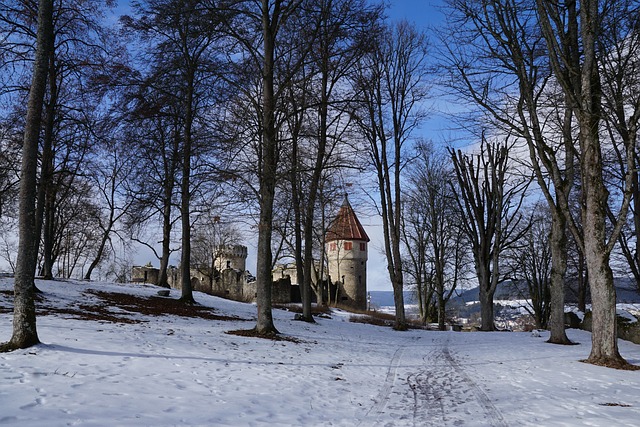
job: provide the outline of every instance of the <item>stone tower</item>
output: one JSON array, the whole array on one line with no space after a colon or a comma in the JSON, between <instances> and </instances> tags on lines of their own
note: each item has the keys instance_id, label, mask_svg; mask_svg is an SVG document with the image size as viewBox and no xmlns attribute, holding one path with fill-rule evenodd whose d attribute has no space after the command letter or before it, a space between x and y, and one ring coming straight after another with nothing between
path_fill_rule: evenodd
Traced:
<instances>
[{"instance_id":1,"label":"stone tower","mask_svg":"<svg viewBox=\"0 0 640 427\"><path fill-rule=\"evenodd\" d=\"M242 245L219 245L214 250L216 256L215 267L220 271L230 268L244 272L246 269L247 247Z\"/></svg>"},{"instance_id":2,"label":"stone tower","mask_svg":"<svg viewBox=\"0 0 640 427\"><path fill-rule=\"evenodd\" d=\"M345 195L344 201L336 217L330 225L326 235L326 250L328 261L328 269L331 280L336 286L337 296L332 300L344 305L363 310L367 309L366 266L368 258L368 246L369 238Z\"/></svg>"}]
</instances>

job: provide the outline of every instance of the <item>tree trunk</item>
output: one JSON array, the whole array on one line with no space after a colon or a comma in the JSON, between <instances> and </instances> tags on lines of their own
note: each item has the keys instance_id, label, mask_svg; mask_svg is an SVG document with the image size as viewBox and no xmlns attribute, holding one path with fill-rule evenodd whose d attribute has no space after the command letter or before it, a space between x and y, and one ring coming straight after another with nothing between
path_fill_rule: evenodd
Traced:
<instances>
[{"instance_id":1,"label":"tree trunk","mask_svg":"<svg viewBox=\"0 0 640 427\"><path fill-rule=\"evenodd\" d=\"M40 342L37 333L34 294L34 280L37 258L36 246L33 241L39 237L35 235L36 229L36 213L38 144L44 96L46 90L49 56L53 48L53 25L52 21L53 5L52 0L39 0L38 11L37 47L31 86L29 96L22 155L19 196L19 244L17 256L14 287L14 300L13 333L9 342L1 346L0 350L4 351L33 346Z\"/></svg>"},{"instance_id":2,"label":"tree trunk","mask_svg":"<svg viewBox=\"0 0 640 427\"><path fill-rule=\"evenodd\" d=\"M444 331L446 328L445 322L446 318L445 313L446 315L446 302L444 298L444 288L438 291L438 326L439 330Z\"/></svg>"},{"instance_id":3,"label":"tree trunk","mask_svg":"<svg viewBox=\"0 0 640 427\"><path fill-rule=\"evenodd\" d=\"M260 216L258 228L257 266L256 283L257 321L255 331L262 335L270 335L278 333L273 323L272 308L272 252L271 247L273 216L273 207L275 195L277 159L276 151L277 147L275 124L274 63L275 37L275 30L273 26L277 22L278 16L271 17L271 5L269 0L262 0L262 25L264 49L263 77L262 148L262 157L260 161ZM279 10L279 0L274 8Z\"/></svg>"},{"instance_id":4,"label":"tree trunk","mask_svg":"<svg viewBox=\"0 0 640 427\"><path fill-rule=\"evenodd\" d=\"M49 231L44 227L45 217L45 205L50 197L54 169L53 165L54 161L53 146L53 134L58 91L55 68L55 57L53 49L49 54L49 71L48 75L49 89L49 101L46 107L44 115L44 125L43 146L41 158L41 169L40 184L38 188L36 215L36 230L35 234L37 237L34 243L38 247L43 234L44 229L46 234ZM45 279L52 279L52 273L51 250L47 251L49 256L43 266L41 274ZM49 241L53 238L48 237Z\"/></svg>"},{"instance_id":5,"label":"tree trunk","mask_svg":"<svg viewBox=\"0 0 640 427\"><path fill-rule=\"evenodd\" d=\"M495 331L494 317L494 313L493 292L487 290L485 286L481 286L480 289L480 295L479 295L481 307L481 331Z\"/></svg>"},{"instance_id":6,"label":"tree trunk","mask_svg":"<svg viewBox=\"0 0 640 427\"><path fill-rule=\"evenodd\" d=\"M175 183L173 175L177 167L177 154L179 151L179 134L176 129L173 139L173 145L170 159L166 159L166 154L164 158L165 178L163 192L164 190L162 213L163 224L162 233L162 251L160 259L160 266L157 286L169 288L168 272L169 260L171 251L170 247L171 241L172 221L171 217L172 209L172 201ZM178 284L172 283L174 287Z\"/></svg>"},{"instance_id":7,"label":"tree trunk","mask_svg":"<svg viewBox=\"0 0 640 427\"><path fill-rule=\"evenodd\" d=\"M169 263L170 249L171 220L170 215L171 205L170 201L165 204L163 215L163 222L162 245L162 249L160 261L160 266L157 285L169 288L168 274L167 272ZM173 283L174 287L177 284Z\"/></svg>"},{"instance_id":8,"label":"tree trunk","mask_svg":"<svg viewBox=\"0 0 640 427\"><path fill-rule=\"evenodd\" d=\"M633 173L632 189L633 193L633 220L635 235L635 255L631 261L629 262L635 266L633 270L636 281L637 290L640 291L640 175L636 169ZM637 154L634 149L634 164L636 168L640 167Z\"/></svg>"},{"instance_id":9,"label":"tree trunk","mask_svg":"<svg viewBox=\"0 0 640 427\"><path fill-rule=\"evenodd\" d=\"M551 308L549 320L550 338L547 342L557 344L570 344L571 342L566 335L564 323L564 280L567 268L567 240L566 233L567 231L566 220L561 212L557 212L556 206L549 206L552 210L552 225L550 237L550 245L552 262L550 291L551 293Z\"/></svg>"},{"instance_id":10,"label":"tree trunk","mask_svg":"<svg viewBox=\"0 0 640 427\"><path fill-rule=\"evenodd\" d=\"M320 124L317 152L312 176L310 184L304 220L304 240L305 244L304 253L303 300L303 319L309 322L314 322L311 312L311 274L313 267L313 236L315 212L315 208L320 182L324 168L327 143L328 95L327 97L328 86L327 65L323 63L323 69L321 87L321 100L319 108Z\"/></svg>"},{"instance_id":11,"label":"tree trunk","mask_svg":"<svg viewBox=\"0 0 640 427\"><path fill-rule=\"evenodd\" d=\"M181 224L182 228L181 275L181 296L180 300L186 303L191 304L195 303L191 281L191 266L190 262L191 252L191 233L190 210L191 189L190 186L192 143L193 101L193 92L194 76L190 73L187 78L187 91L185 103L186 108L185 115L185 123L184 144L181 191Z\"/></svg>"},{"instance_id":12,"label":"tree trunk","mask_svg":"<svg viewBox=\"0 0 640 427\"><path fill-rule=\"evenodd\" d=\"M103 235L96 256L90 265L84 277L85 280L91 280L91 275L94 269L95 269L102 259L103 253L109 238L113 223L113 212L111 214L108 227L103 231Z\"/></svg>"},{"instance_id":13,"label":"tree trunk","mask_svg":"<svg viewBox=\"0 0 640 427\"><path fill-rule=\"evenodd\" d=\"M581 31L584 53L584 60L581 77L582 89L581 94L581 108L578 115L582 153L582 168L583 190L585 195L584 222L584 246L592 303L592 349L587 361L594 364L609 366L623 366L628 363L620 356L617 345L616 298L612 272L609 261L610 251L606 242L606 207L608 200L608 191L604 185L601 146L598 132L601 112L601 88L596 53L596 39L599 14L599 2L595 1L580 3Z\"/></svg>"},{"instance_id":14,"label":"tree trunk","mask_svg":"<svg viewBox=\"0 0 640 427\"><path fill-rule=\"evenodd\" d=\"M609 262L609 252L606 246L606 202L608 198L608 192L603 182L602 169L602 161L597 131L597 116L587 114L591 117L582 117L580 129L584 152L583 157L584 164L582 168L585 195L584 240L584 250L592 303L592 349L587 361L593 364L616 367L623 366L628 363L619 354L617 341L616 304L616 294L613 282L613 275Z\"/></svg>"}]
</instances>

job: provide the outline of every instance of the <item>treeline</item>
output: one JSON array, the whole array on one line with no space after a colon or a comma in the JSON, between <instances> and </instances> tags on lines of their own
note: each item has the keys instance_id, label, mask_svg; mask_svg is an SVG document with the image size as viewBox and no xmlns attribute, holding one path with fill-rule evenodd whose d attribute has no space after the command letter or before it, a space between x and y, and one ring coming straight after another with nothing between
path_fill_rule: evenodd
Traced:
<instances>
[{"instance_id":1,"label":"treeline","mask_svg":"<svg viewBox=\"0 0 640 427\"><path fill-rule=\"evenodd\" d=\"M390 22L383 4L365 0L135 0L119 18L108 1L0 1L0 101L3 105L0 126L0 251L16 272L13 349L37 343L33 304L34 276L92 278L97 268L108 277L124 280L128 272L127 249L133 242L150 247L160 261L160 285L166 286L170 256L179 251L181 300L193 304L190 269L215 263L214 247L241 239L239 230L253 227L257 234L257 334L277 333L271 314L271 273L277 260L294 259L303 296L303 319L312 322L311 301L317 280L316 261L324 266L323 231L350 183L369 196L381 219L389 279L395 292L396 329L405 329L403 289L417 290L423 322L435 320L444 328L447 302L460 282L476 277L480 288L483 330L494 330L493 297L497 284L507 279L526 281L536 323L551 330L551 343L568 343L563 320L565 284L573 274L581 296L590 285L594 327L591 363L625 366L616 344L612 256L624 258L632 274L640 282L637 157L636 141L639 118L637 5L636 1L446 0L446 23L427 33L406 22ZM436 92L465 106L454 118L471 146L462 152L453 140L435 144L417 136Z\"/></svg>"}]
</instances>

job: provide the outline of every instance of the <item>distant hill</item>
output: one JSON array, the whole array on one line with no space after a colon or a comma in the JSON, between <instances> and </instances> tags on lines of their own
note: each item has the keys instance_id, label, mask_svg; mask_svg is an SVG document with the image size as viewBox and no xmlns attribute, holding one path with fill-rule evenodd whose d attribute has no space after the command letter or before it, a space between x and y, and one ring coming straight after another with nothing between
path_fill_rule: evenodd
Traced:
<instances>
[{"instance_id":1,"label":"distant hill","mask_svg":"<svg viewBox=\"0 0 640 427\"><path fill-rule=\"evenodd\" d=\"M634 279L626 278L615 278L616 294L616 299L618 303L640 303L640 296ZM510 282L499 283L493 300L514 300L527 298L528 291L525 283L521 282ZM452 298L452 303L465 303L473 301L479 301L479 287L472 288L474 289L467 290ZM567 286L565 302L570 303L577 303L576 293ZM587 303L590 303L590 295L587 293Z\"/></svg>"},{"instance_id":2,"label":"distant hill","mask_svg":"<svg viewBox=\"0 0 640 427\"><path fill-rule=\"evenodd\" d=\"M635 280L627 278L616 278L616 294L618 303L640 303L640 294L636 286ZM513 300L526 298L527 290L525 283L509 282L498 284L494 300ZM370 291L372 307L393 307L394 303L392 291ZM479 301L479 287L463 291L459 294L451 298L450 305L464 305L469 302ZM404 294L405 305L416 304L415 295L409 291L405 291ZM574 292L568 289L566 293L566 303L574 303L578 302ZM590 299L587 295L587 303L590 303Z\"/></svg>"},{"instance_id":3,"label":"distant hill","mask_svg":"<svg viewBox=\"0 0 640 427\"><path fill-rule=\"evenodd\" d=\"M370 291L372 307L391 307L395 305L393 295L393 291ZM405 305L415 304L414 297L413 293L409 291L404 291L404 299Z\"/></svg>"}]
</instances>

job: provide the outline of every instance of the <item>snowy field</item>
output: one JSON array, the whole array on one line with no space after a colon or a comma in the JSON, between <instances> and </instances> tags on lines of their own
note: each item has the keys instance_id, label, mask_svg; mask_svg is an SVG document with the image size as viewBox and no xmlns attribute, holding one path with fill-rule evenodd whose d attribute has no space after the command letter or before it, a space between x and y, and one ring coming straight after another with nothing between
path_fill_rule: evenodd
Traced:
<instances>
[{"instance_id":1,"label":"snowy field","mask_svg":"<svg viewBox=\"0 0 640 427\"><path fill-rule=\"evenodd\" d=\"M584 331L569 330L569 337L581 345L557 346L544 343L548 333L471 333L422 331L396 332L388 328L349 322L349 314L335 311L330 318L319 318L317 325L294 321L292 312L274 310L276 326L284 335L298 341L274 341L230 335L226 331L253 328L256 307L195 293L198 303L214 308L217 315L236 316L245 320L209 320L176 316L153 316L130 313L118 307L106 307L116 315L144 321L140 323L119 323L77 319L68 308L101 303L97 295L84 293L91 288L109 292L130 293L145 297L156 295L157 288L141 285L71 282L38 282L48 305L59 308L59 313L38 317L38 330L42 344L33 348L0 355L0 425L48 426L357 426L640 426L640 372L615 371L578 362L589 355L591 337ZM620 341L621 352L631 363L640 364L640 346ZM11 334L11 313L0 314L0 340L7 341ZM0 279L0 292L12 289L12 279ZM10 300L6 292L0 294L0 308Z\"/></svg>"}]
</instances>

